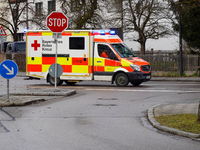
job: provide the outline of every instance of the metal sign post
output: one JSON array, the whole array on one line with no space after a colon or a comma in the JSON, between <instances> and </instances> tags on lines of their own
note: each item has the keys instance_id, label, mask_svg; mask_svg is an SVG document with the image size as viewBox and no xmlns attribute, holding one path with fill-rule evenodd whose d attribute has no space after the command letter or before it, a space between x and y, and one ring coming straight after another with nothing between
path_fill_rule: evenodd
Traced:
<instances>
[{"instance_id":1,"label":"metal sign post","mask_svg":"<svg viewBox=\"0 0 200 150\"><path fill-rule=\"evenodd\" d=\"M59 34L56 33L55 41L56 47L55 60L55 65L56 63L55 68L55 88L56 90L57 82L57 35Z\"/></svg>"},{"instance_id":2,"label":"metal sign post","mask_svg":"<svg viewBox=\"0 0 200 150\"><path fill-rule=\"evenodd\" d=\"M56 46L55 61L55 88L56 90L57 82L57 40L60 32L60 35L63 31L65 29L68 27L68 19L66 15L61 12L57 12L55 11L53 12L49 15L47 16L46 20L46 24L49 29L53 32L53 36L55 41ZM55 34L55 38L54 36Z\"/></svg>"},{"instance_id":3,"label":"metal sign post","mask_svg":"<svg viewBox=\"0 0 200 150\"><path fill-rule=\"evenodd\" d=\"M7 101L9 101L9 79L7 79Z\"/></svg>"}]
</instances>

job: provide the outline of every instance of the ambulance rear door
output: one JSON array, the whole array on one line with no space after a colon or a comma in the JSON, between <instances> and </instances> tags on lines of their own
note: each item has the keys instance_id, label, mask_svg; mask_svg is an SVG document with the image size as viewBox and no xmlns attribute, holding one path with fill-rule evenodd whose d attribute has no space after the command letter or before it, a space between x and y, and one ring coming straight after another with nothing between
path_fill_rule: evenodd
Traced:
<instances>
[{"instance_id":1,"label":"ambulance rear door","mask_svg":"<svg viewBox=\"0 0 200 150\"><path fill-rule=\"evenodd\" d=\"M40 32L27 32L26 43L26 60L27 58L26 67L26 75L34 77L42 78L46 78L45 77L42 72L42 40L42 33Z\"/></svg>"}]
</instances>

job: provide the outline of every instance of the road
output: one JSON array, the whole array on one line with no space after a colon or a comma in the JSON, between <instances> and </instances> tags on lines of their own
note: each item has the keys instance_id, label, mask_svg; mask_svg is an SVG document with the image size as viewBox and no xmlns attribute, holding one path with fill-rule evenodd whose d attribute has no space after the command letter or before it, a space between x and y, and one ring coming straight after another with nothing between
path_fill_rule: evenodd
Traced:
<instances>
[{"instance_id":1,"label":"road","mask_svg":"<svg viewBox=\"0 0 200 150\"><path fill-rule=\"evenodd\" d=\"M154 129L148 122L146 118L148 108L157 104L172 103L190 103L199 102L200 90L200 86L199 82L178 82L156 81L150 81L143 84L139 87L130 86L121 88L106 82L85 82L79 83L75 86L62 85L57 88L68 89L77 89L77 94L69 97L57 98L49 99L48 101L21 107L2 107L0 113L4 113L5 117L1 119L0 124L3 128L0 132L0 139L1 149L8 150L17 150L21 149L32 150L38 149L39 150L64 150L68 149L73 150L101 150L105 149L112 150L183 150L199 150L200 142L194 141L190 139L174 135ZM54 88L42 80L24 80L20 77L16 77L10 81L10 91L30 90L34 88ZM6 82L0 77L0 89L2 94L6 94Z\"/></svg>"}]
</instances>

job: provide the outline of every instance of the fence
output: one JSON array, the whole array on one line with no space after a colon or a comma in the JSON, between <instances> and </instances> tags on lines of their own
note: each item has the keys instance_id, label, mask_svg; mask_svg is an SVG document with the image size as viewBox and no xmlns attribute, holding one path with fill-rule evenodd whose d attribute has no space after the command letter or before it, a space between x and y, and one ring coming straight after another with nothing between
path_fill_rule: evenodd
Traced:
<instances>
[{"instance_id":1,"label":"fence","mask_svg":"<svg viewBox=\"0 0 200 150\"><path fill-rule=\"evenodd\" d=\"M5 60L9 59L15 61L18 66L18 70L21 71L25 71L26 69L26 54L18 54L12 53L14 54L0 54L0 63Z\"/></svg>"},{"instance_id":2,"label":"fence","mask_svg":"<svg viewBox=\"0 0 200 150\"><path fill-rule=\"evenodd\" d=\"M178 72L180 71L180 67L179 63L180 59L179 55L175 54L144 54L146 55L139 54L135 54L139 57L149 62L153 71L158 72L160 71L165 72ZM198 70L199 66L199 60L200 60L198 55L183 55L183 71L185 72L189 71L191 72L195 72ZM0 54L0 63L5 60L8 59L14 60L17 64L19 68L19 71L25 71L26 69L26 55L24 54Z\"/></svg>"},{"instance_id":3,"label":"fence","mask_svg":"<svg viewBox=\"0 0 200 150\"><path fill-rule=\"evenodd\" d=\"M141 54L137 54L137 56L149 62L151 66L152 70L152 71L156 71L156 72L160 71L169 72L179 72L180 70L180 56L176 54L147 54L143 55ZM185 72L189 71L193 71L194 72L198 70L199 66L199 56L197 55L183 55L183 71Z\"/></svg>"}]
</instances>

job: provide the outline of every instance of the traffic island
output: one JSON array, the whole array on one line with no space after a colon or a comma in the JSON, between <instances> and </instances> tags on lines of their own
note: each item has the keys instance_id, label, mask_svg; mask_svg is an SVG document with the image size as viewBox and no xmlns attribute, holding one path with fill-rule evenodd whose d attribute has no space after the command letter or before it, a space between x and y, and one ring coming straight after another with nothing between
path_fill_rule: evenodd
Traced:
<instances>
[{"instance_id":1,"label":"traffic island","mask_svg":"<svg viewBox=\"0 0 200 150\"><path fill-rule=\"evenodd\" d=\"M153 127L154 127L160 130L174 134L176 134L182 136L187 137L200 141L200 134L196 134L188 132L183 131L176 129L161 125L155 118L155 116L169 115L174 114L185 114L189 113L193 114L197 114L198 108L198 103L175 103L173 104L160 104L152 107L148 109L148 118Z\"/></svg>"},{"instance_id":2,"label":"traffic island","mask_svg":"<svg viewBox=\"0 0 200 150\"><path fill-rule=\"evenodd\" d=\"M1 96L0 99L0 107L17 106L21 106L26 105L32 103L44 101L47 99L51 99L53 97L51 96L56 96L56 98L57 100L59 96L64 97L72 95L76 93L76 91L74 90L69 90L51 89L34 89L29 92L28 91L19 93L10 93L9 100L7 96L8 95Z\"/></svg>"},{"instance_id":3,"label":"traffic island","mask_svg":"<svg viewBox=\"0 0 200 150\"><path fill-rule=\"evenodd\" d=\"M45 99L37 96L10 96L8 101L7 96L3 96L1 97L0 98L0 107L16 106L21 106L36 102L45 101Z\"/></svg>"}]
</instances>

